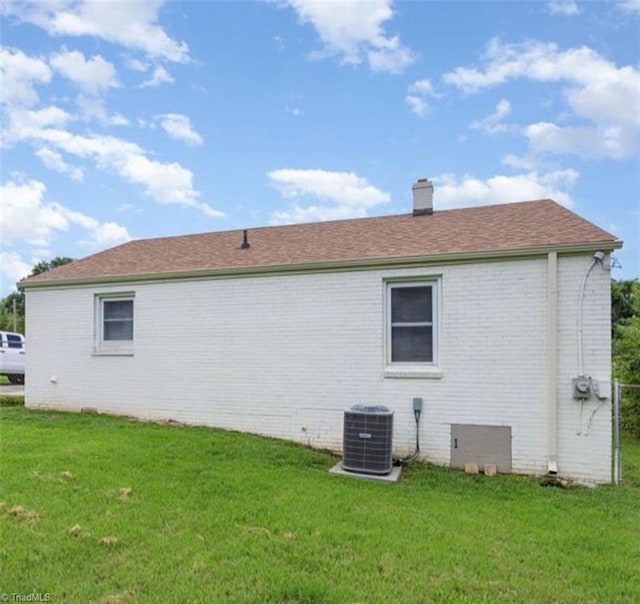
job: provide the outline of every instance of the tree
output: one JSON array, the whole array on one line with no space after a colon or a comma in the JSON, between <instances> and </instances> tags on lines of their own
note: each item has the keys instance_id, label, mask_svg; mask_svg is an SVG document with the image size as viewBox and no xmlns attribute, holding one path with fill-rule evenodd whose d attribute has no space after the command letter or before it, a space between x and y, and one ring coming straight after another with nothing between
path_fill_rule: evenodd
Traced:
<instances>
[{"instance_id":1,"label":"tree","mask_svg":"<svg viewBox=\"0 0 640 604\"><path fill-rule=\"evenodd\" d=\"M34 276L64 265L74 261L73 259L68 257L57 257L49 261L42 261L36 264L33 268L29 276Z\"/></svg>"},{"instance_id":2,"label":"tree","mask_svg":"<svg viewBox=\"0 0 640 604\"><path fill-rule=\"evenodd\" d=\"M612 305L613 351L614 377L624 384L640 384L640 281L631 281L613 282L617 284L612 289ZM634 389L623 389L622 404L622 427L640 438L640 390Z\"/></svg>"},{"instance_id":3,"label":"tree","mask_svg":"<svg viewBox=\"0 0 640 604\"><path fill-rule=\"evenodd\" d=\"M612 328L612 336L614 340L618 337L617 326L623 325L625 321L634 315L633 300L633 294L634 288L638 285L638 281L634 280L622 280L620 281L612 280L611 284Z\"/></svg>"},{"instance_id":4,"label":"tree","mask_svg":"<svg viewBox=\"0 0 640 604\"><path fill-rule=\"evenodd\" d=\"M20 292L13 292L6 297L0 300L0 329L7 331L15 331L23 332L24 328L25 305L24 294ZM14 324L14 311L15 309L16 320Z\"/></svg>"},{"instance_id":5,"label":"tree","mask_svg":"<svg viewBox=\"0 0 640 604\"><path fill-rule=\"evenodd\" d=\"M21 333L25 333L25 297L23 291L12 292L12 293L0 300L0 329L10 331L16 330ZM34 266L29 276L34 276L72 262L74 259L67 257L57 257L49 261L41 261Z\"/></svg>"}]
</instances>

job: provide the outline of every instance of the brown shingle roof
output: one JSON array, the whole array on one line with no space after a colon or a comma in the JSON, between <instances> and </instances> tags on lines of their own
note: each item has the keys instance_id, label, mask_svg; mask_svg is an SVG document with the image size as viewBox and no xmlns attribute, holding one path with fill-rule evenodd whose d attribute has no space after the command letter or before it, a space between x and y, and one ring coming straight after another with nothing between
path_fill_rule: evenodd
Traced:
<instances>
[{"instance_id":1,"label":"brown shingle roof","mask_svg":"<svg viewBox=\"0 0 640 604\"><path fill-rule=\"evenodd\" d=\"M474 255L515 252L529 250L561 249L573 246L591 246L608 250L622 246L615 237L551 200L525 202L442 211L425 216L400 215L249 229L250 249L240 249L243 232L239 230L133 241L25 280L21 284L28 286L54 282L83 280L96 281L139 276L188 274L233 270L244 270L364 261L380 259L406 259L469 254Z\"/></svg>"}]
</instances>

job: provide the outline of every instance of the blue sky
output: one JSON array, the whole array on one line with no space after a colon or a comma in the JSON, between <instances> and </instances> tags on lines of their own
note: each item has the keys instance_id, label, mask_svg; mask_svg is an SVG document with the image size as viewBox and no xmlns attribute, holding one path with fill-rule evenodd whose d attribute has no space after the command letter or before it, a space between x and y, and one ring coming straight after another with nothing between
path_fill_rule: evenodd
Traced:
<instances>
[{"instance_id":1,"label":"blue sky","mask_svg":"<svg viewBox=\"0 0 640 604\"><path fill-rule=\"evenodd\" d=\"M37 262L57 256L83 257L127 240L304 221L404 213L411 209L411 184L420 176L433 179L435 210L551 197L626 241L613 277L636 278L640 272L640 0L609 2L429 2L281 0L265 2L195 2L64 0L31 2L0 0L2 27L2 296Z\"/></svg>"}]
</instances>

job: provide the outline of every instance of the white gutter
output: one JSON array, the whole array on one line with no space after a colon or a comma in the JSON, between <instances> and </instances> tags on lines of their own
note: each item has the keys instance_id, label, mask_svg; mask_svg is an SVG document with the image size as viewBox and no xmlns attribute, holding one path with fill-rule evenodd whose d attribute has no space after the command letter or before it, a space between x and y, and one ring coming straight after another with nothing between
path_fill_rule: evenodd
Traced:
<instances>
[{"instance_id":1,"label":"white gutter","mask_svg":"<svg viewBox=\"0 0 640 604\"><path fill-rule=\"evenodd\" d=\"M548 253L547 260L547 401L548 453L548 472L556 475L558 471L557 462L557 414L558 410L557 391L558 354L557 327L557 252L553 251Z\"/></svg>"}]
</instances>

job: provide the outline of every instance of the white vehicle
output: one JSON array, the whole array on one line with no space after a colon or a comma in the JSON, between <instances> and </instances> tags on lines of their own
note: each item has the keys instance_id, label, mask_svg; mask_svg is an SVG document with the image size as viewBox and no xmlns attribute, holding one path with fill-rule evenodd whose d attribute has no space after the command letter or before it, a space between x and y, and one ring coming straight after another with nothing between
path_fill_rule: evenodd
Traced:
<instances>
[{"instance_id":1,"label":"white vehicle","mask_svg":"<svg viewBox=\"0 0 640 604\"><path fill-rule=\"evenodd\" d=\"M26 357L25 342L24 335L17 333L0 331L0 375L8 377L11 384L23 384L25 379L25 363Z\"/></svg>"}]
</instances>

